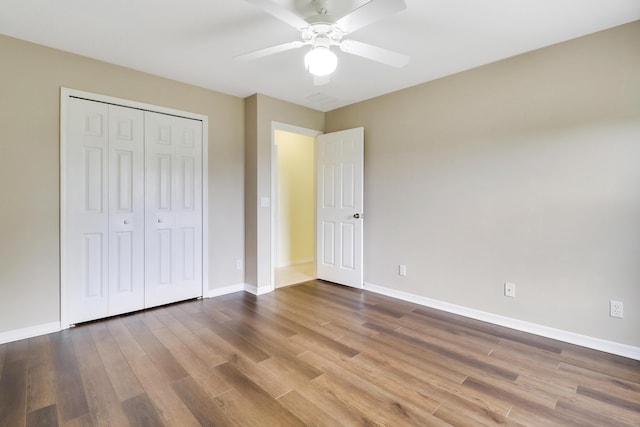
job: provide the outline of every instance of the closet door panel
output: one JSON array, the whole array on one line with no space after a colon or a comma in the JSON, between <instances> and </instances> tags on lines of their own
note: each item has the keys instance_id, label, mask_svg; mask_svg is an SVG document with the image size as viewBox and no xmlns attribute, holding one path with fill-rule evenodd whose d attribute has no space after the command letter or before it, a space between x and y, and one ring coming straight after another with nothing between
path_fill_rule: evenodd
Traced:
<instances>
[{"instance_id":1,"label":"closet door panel","mask_svg":"<svg viewBox=\"0 0 640 427\"><path fill-rule=\"evenodd\" d=\"M146 112L145 117L145 179L146 223L145 262L146 267L145 288L145 305L149 307L186 299L202 296L202 125L200 121Z\"/></svg>"},{"instance_id":2,"label":"closet door panel","mask_svg":"<svg viewBox=\"0 0 640 427\"><path fill-rule=\"evenodd\" d=\"M143 114L140 110L110 105L109 110L109 260L109 315L119 314L144 308L144 137Z\"/></svg>"},{"instance_id":3,"label":"closet door panel","mask_svg":"<svg viewBox=\"0 0 640 427\"><path fill-rule=\"evenodd\" d=\"M163 122L162 116L148 113L145 116L145 306L149 307L162 304L169 301L172 281L173 236L172 229L173 218L172 207L173 155L172 151L170 126Z\"/></svg>"},{"instance_id":4,"label":"closet door panel","mask_svg":"<svg viewBox=\"0 0 640 427\"><path fill-rule=\"evenodd\" d=\"M67 174L64 233L65 251L63 259L63 267L66 272L68 290L67 299L70 324L107 316L109 312L108 258L109 228L108 195L108 106L100 103L77 99L70 99L67 127L66 158Z\"/></svg>"},{"instance_id":5,"label":"closet door panel","mask_svg":"<svg viewBox=\"0 0 640 427\"><path fill-rule=\"evenodd\" d=\"M202 277L202 201L201 197L202 191L202 177L201 144L202 138L200 122L185 119L177 123L173 130L177 142L176 155L178 162L177 184L176 193L178 197L175 209L176 215L176 222L179 232L178 238L181 251L183 255L177 261L177 281L186 287L195 287L197 282L201 289Z\"/></svg>"}]
</instances>

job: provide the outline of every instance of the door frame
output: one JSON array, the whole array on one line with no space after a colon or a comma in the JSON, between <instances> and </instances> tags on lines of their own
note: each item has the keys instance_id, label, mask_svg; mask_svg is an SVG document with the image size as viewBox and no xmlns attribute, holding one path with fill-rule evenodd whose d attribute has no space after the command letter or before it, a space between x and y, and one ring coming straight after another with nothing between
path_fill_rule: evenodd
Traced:
<instances>
[{"instance_id":1,"label":"door frame","mask_svg":"<svg viewBox=\"0 0 640 427\"><path fill-rule=\"evenodd\" d=\"M271 157L270 161L271 177L271 189L272 201L270 211L270 215L271 219L270 224L270 262L271 266L270 271L270 291L275 290L275 272L277 259L275 255L277 249L276 245L277 233L277 205L279 201L277 188L278 180L277 155L277 149L275 141L275 131L279 130L312 137L314 138L314 162L317 155L316 151L316 143L315 138L319 135L323 135L322 131L312 129L275 121L271 121ZM317 255L314 245L314 259L317 259ZM314 198L317 190L314 185ZM316 220L314 211L314 225Z\"/></svg>"},{"instance_id":2,"label":"door frame","mask_svg":"<svg viewBox=\"0 0 640 427\"><path fill-rule=\"evenodd\" d=\"M209 272L209 246L208 238L209 234L208 219L208 116L196 113L120 98L63 87L61 87L60 92L60 216L60 257L59 261L60 269L60 329L68 329L70 325L68 314L68 305L67 272L63 260L67 252L66 243L62 238L66 234L65 221L67 214L65 208L67 199L66 184L69 178L67 174L66 153L68 144L67 135L68 103L69 99L76 98L148 111L202 121L202 261L202 297L208 296Z\"/></svg>"}]
</instances>

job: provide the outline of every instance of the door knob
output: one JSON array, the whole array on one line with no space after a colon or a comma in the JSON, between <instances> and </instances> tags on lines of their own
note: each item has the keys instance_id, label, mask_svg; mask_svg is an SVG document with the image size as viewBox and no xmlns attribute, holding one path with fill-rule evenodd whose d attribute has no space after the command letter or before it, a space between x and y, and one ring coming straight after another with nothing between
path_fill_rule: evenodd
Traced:
<instances>
[{"instance_id":1,"label":"door knob","mask_svg":"<svg viewBox=\"0 0 640 427\"><path fill-rule=\"evenodd\" d=\"M353 216L353 218L358 219L360 218L360 214L359 213L355 213Z\"/></svg>"},{"instance_id":2,"label":"door knob","mask_svg":"<svg viewBox=\"0 0 640 427\"><path fill-rule=\"evenodd\" d=\"M129 224L129 220L124 220L124 224L127 225Z\"/></svg>"},{"instance_id":3,"label":"door knob","mask_svg":"<svg viewBox=\"0 0 640 427\"><path fill-rule=\"evenodd\" d=\"M164 221L162 219L158 219L157 221L158 223L162 223Z\"/></svg>"}]
</instances>

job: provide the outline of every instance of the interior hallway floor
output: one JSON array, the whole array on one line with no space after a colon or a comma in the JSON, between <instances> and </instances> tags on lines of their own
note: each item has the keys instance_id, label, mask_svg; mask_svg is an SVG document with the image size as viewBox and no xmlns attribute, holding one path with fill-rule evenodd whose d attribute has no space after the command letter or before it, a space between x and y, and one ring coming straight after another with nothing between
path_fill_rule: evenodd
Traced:
<instances>
[{"instance_id":1,"label":"interior hallway floor","mask_svg":"<svg viewBox=\"0 0 640 427\"><path fill-rule=\"evenodd\" d=\"M309 262L275 269L275 287L277 288L305 282L316 278L314 262Z\"/></svg>"}]
</instances>

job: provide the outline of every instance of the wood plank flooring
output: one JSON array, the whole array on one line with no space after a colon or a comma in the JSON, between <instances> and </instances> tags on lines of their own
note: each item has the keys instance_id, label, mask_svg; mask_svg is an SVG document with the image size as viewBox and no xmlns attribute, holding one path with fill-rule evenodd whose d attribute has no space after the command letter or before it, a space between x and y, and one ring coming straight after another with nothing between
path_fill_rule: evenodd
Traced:
<instances>
[{"instance_id":1,"label":"wood plank flooring","mask_svg":"<svg viewBox=\"0 0 640 427\"><path fill-rule=\"evenodd\" d=\"M315 280L284 288L260 297L238 293L212 299L190 301L87 324L65 331L0 346L0 426L292 426L405 426L477 425L543 426L640 426L640 362L635 361L479 322L375 294Z\"/></svg>"}]
</instances>

